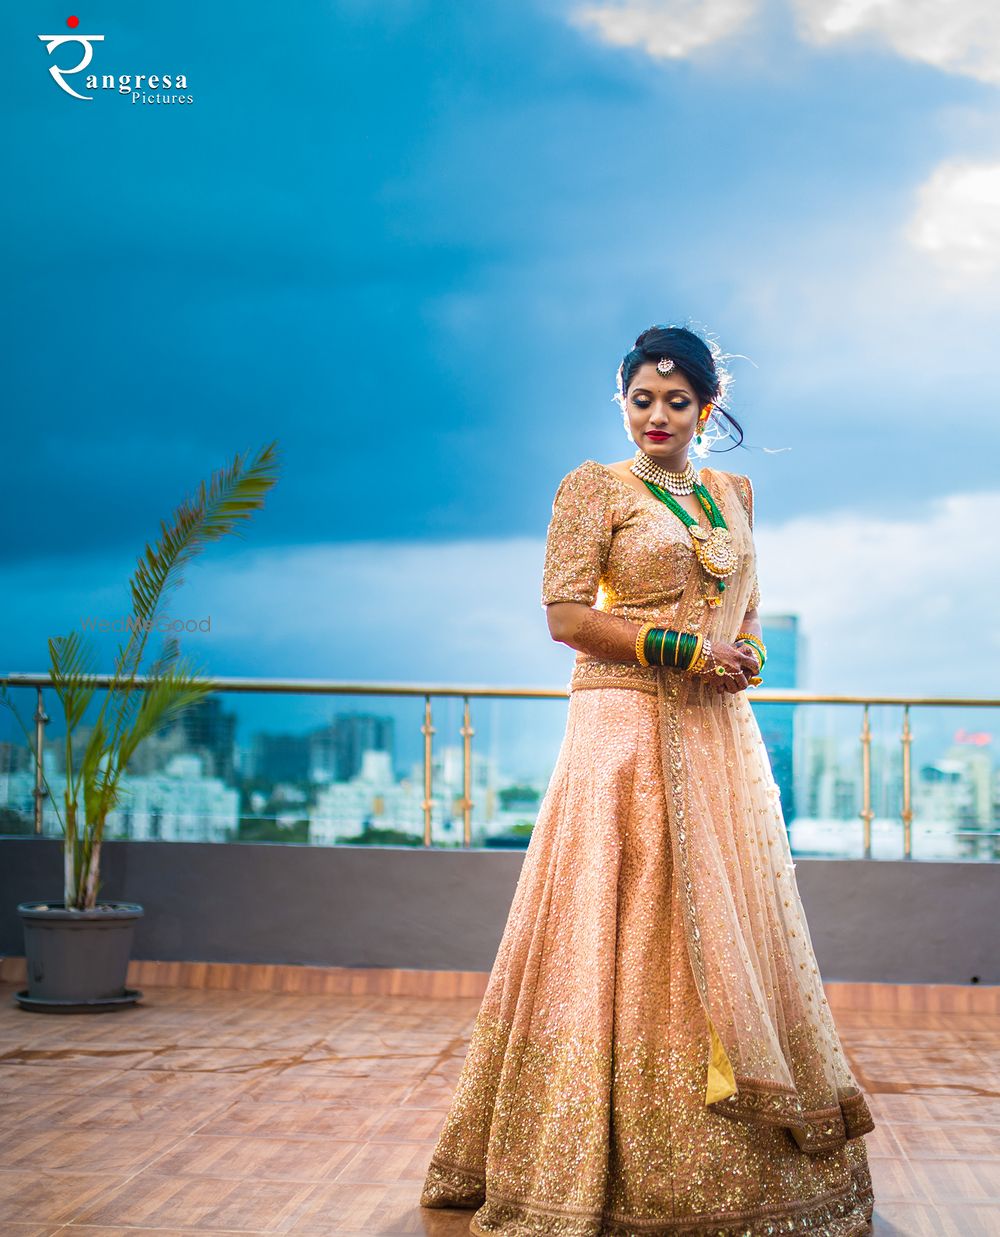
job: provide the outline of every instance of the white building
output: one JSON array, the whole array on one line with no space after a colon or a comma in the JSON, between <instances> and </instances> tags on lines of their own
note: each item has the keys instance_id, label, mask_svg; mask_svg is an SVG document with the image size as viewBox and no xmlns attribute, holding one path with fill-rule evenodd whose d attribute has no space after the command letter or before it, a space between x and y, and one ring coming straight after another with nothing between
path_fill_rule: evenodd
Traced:
<instances>
[{"instance_id":1,"label":"white building","mask_svg":"<svg viewBox=\"0 0 1000 1237\"><path fill-rule=\"evenodd\" d=\"M162 772L138 776L123 775L119 783L120 797L118 806L107 815L105 838L157 839L171 841L226 841L235 836L239 815L238 790L227 786L220 778L203 776L202 756L186 753L170 756ZM43 834L50 836L62 836L61 818L65 818L64 798L66 783L65 774L56 768L52 752L44 753L44 771L52 793L57 799L58 812L48 796L43 801ZM30 817L33 812L34 773L26 771L6 777L6 803ZM83 813L82 795L78 813Z\"/></svg>"},{"instance_id":2,"label":"white building","mask_svg":"<svg viewBox=\"0 0 1000 1237\"><path fill-rule=\"evenodd\" d=\"M364 751L359 774L348 781L331 783L320 789L310 816L310 842L329 845L361 835L367 823L371 828L396 830L422 839L424 831L423 789L423 765L418 761L411 767L410 776L395 781L388 752ZM435 841L461 841L464 829L462 751L460 746L445 746L435 753L432 770L431 825ZM471 822L474 842L482 839L494 814L493 767L489 757L473 752L471 794L472 801Z\"/></svg>"}]
</instances>

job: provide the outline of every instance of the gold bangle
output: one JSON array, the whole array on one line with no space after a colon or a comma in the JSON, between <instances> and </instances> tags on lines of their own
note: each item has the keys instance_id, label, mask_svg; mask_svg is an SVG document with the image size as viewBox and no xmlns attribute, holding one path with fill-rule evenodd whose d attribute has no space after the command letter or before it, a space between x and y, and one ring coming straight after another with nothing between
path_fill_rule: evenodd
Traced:
<instances>
[{"instance_id":1,"label":"gold bangle","mask_svg":"<svg viewBox=\"0 0 1000 1237\"><path fill-rule=\"evenodd\" d=\"M744 631L737 634L734 643L738 643L742 642L750 644L757 651L759 662L759 669L762 669L767 657L766 648L762 639L753 633Z\"/></svg>"},{"instance_id":2,"label":"gold bangle","mask_svg":"<svg viewBox=\"0 0 1000 1237\"><path fill-rule=\"evenodd\" d=\"M710 639L707 637L701 637L702 643L698 655L694 658L689 670L693 674L700 674L705 670L712 656L712 647Z\"/></svg>"},{"instance_id":3,"label":"gold bangle","mask_svg":"<svg viewBox=\"0 0 1000 1237\"><path fill-rule=\"evenodd\" d=\"M739 641L736 643L746 643L748 647L754 650L756 663L757 663L757 673L759 674L763 667L763 660L757 647L757 646L747 641Z\"/></svg>"},{"instance_id":4,"label":"gold bangle","mask_svg":"<svg viewBox=\"0 0 1000 1237\"><path fill-rule=\"evenodd\" d=\"M655 626L655 621L646 621L640 626L635 643L635 652L637 661L642 665L648 667L650 664L645 655L644 648L644 644L646 636L649 630Z\"/></svg>"}]
</instances>

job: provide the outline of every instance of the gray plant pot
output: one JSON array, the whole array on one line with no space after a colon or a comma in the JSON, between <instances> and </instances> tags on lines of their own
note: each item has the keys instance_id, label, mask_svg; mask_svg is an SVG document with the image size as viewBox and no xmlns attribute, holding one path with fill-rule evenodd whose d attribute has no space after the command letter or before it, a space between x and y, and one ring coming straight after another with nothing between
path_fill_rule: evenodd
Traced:
<instances>
[{"instance_id":1,"label":"gray plant pot","mask_svg":"<svg viewBox=\"0 0 1000 1237\"><path fill-rule=\"evenodd\" d=\"M139 904L101 901L91 910L66 909L64 902L22 902L16 907L23 923L29 988L15 994L20 1007L40 1012L103 1012L133 1004L143 993L125 987L135 924L144 912Z\"/></svg>"}]
</instances>

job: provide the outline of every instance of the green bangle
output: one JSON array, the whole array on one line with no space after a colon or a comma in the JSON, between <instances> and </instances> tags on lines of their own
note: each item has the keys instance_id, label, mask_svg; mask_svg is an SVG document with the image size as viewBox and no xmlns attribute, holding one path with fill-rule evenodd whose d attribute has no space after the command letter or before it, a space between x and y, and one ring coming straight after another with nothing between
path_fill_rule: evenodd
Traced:
<instances>
[{"instance_id":1,"label":"green bangle","mask_svg":"<svg viewBox=\"0 0 1000 1237\"><path fill-rule=\"evenodd\" d=\"M655 627L651 627L646 633L643 645L644 654L649 665L666 665L685 670L689 669L700 651L699 634Z\"/></svg>"}]
</instances>

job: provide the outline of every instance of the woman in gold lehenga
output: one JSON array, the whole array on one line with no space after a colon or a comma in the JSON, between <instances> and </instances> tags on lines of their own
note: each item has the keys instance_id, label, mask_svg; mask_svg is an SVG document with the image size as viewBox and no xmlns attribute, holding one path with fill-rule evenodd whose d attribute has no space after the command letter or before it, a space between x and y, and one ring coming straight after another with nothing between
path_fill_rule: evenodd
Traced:
<instances>
[{"instance_id":1,"label":"woman in gold lehenga","mask_svg":"<svg viewBox=\"0 0 1000 1237\"><path fill-rule=\"evenodd\" d=\"M777 788L746 689L761 679L752 490L748 477L709 468L694 472L687 449L714 410L739 428L717 401L725 384L714 349L686 327L646 330L621 364L618 395L636 451L633 459L609 466L587 459L562 478L547 533L542 592L552 636L576 649L564 739L532 835L455 1094L427 1171L421 1206L473 1208L470 1232L508 1237L555 1233L575 1237L748 1237L784 1233L850 1237L871 1232L873 1198L863 1135L875 1128L869 1108L847 1062L822 986L797 886Z\"/></svg>"}]
</instances>

